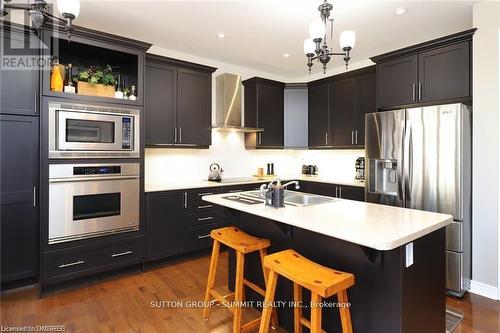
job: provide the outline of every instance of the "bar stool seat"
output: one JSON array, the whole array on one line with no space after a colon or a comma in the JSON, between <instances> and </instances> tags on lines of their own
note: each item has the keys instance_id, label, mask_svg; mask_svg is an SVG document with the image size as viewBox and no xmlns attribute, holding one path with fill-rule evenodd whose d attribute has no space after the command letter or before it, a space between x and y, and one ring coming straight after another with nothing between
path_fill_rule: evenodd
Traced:
<instances>
[{"instance_id":1,"label":"bar stool seat","mask_svg":"<svg viewBox=\"0 0 500 333\"><path fill-rule=\"evenodd\" d=\"M254 252L259 251L265 285L267 286L267 271L263 266L264 258L267 254L267 249L271 244L269 240L255 237L245 233L236 227L231 226L223 228L212 230L210 234L213 241L213 245L205 297L205 307L203 311L203 318L208 321L210 310L209 303L214 299L218 302L224 305L233 313L233 333L238 333L243 332L258 326L260 322L260 317L243 325L241 320L242 310L240 302L245 300L244 284L263 296L265 296L265 291L257 285L249 281L244 278L244 267L245 255ZM218 257L221 243L234 250L236 254L236 273L235 292L226 295L222 295L213 289L215 280ZM278 325L276 312L273 310L270 316L274 328Z\"/></svg>"},{"instance_id":2,"label":"bar stool seat","mask_svg":"<svg viewBox=\"0 0 500 333\"><path fill-rule=\"evenodd\" d=\"M347 289L354 285L354 274L339 271L322 266L302 256L290 249L269 255L264 258L264 267L269 270L268 284L265 299L265 304L270 304L274 301L274 297L278 275L280 275L292 281L294 286L294 301L296 306L294 308L294 333L302 333L302 324L310 329L312 333L317 333L322 332L321 325L322 306L313 306L313 304L321 304L323 298L327 298L336 294L339 303L348 303ZM302 300L302 287L311 291L311 320L309 321L302 317L302 308L297 306ZM339 308L343 333L353 333L349 308L342 306ZM272 311L272 307L265 307L262 316L259 333L267 333L269 329L270 317Z\"/></svg>"}]
</instances>

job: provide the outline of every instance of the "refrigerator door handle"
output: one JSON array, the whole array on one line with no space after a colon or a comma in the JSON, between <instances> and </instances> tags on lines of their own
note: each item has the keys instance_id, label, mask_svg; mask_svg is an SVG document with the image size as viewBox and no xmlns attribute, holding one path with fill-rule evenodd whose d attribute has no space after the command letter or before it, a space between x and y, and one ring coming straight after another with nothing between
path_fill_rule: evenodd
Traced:
<instances>
[{"instance_id":1,"label":"refrigerator door handle","mask_svg":"<svg viewBox=\"0 0 500 333\"><path fill-rule=\"evenodd\" d=\"M398 196L400 200L404 203L405 201L405 195L403 186L404 180L404 162L403 164L404 158L406 133L405 126L405 122L403 119L401 122L401 154L400 156L402 157L399 162L402 164L398 168L398 169L403 171L403 172L398 172Z\"/></svg>"},{"instance_id":2,"label":"refrigerator door handle","mask_svg":"<svg viewBox=\"0 0 500 333\"><path fill-rule=\"evenodd\" d=\"M406 120L405 139L404 145L403 147L404 153L403 157L404 161L404 169L403 173L404 173L403 177L405 196L405 207L410 207L409 203L411 200L411 193L412 187L411 185L413 156L412 128L410 120Z\"/></svg>"}]
</instances>

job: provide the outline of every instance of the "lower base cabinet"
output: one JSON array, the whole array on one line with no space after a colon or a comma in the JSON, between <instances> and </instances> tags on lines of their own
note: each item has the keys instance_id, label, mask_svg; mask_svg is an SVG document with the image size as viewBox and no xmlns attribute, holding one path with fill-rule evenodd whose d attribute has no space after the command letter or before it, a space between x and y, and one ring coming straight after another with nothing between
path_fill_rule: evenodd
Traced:
<instances>
[{"instance_id":1,"label":"lower base cabinet","mask_svg":"<svg viewBox=\"0 0 500 333\"><path fill-rule=\"evenodd\" d=\"M187 223L186 219L187 201L187 196L185 191L169 191L167 192L154 192L146 194L146 259L149 261L163 258L185 252L187 247L186 241Z\"/></svg>"},{"instance_id":2,"label":"lower base cabinet","mask_svg":"<svg viewBox=\"0 0 500 333\"><path fill-rule=\"evenodd\" d=\"M345 199L359 201L365 201L364 196L365 188L363 187L333 184L325 183L314 182L310 182L310 193L315 194L328 196Z\"/></svg>"},{"instance_id":3,"label":"lower base cabinet","mask_svg":"<svg viewBox=\"0 0 500 333\"><path fill-rule=\"evenodd\" d=\"M70 248L44 252L42 255L42 283L44 286L73 279L79 278L98 273L136 264L142 263L143 258L142 251L142 245L143 239L141 235L130 239L116 241L99 245L91 245L74 247Z\"/></svg>"}]
</instances>

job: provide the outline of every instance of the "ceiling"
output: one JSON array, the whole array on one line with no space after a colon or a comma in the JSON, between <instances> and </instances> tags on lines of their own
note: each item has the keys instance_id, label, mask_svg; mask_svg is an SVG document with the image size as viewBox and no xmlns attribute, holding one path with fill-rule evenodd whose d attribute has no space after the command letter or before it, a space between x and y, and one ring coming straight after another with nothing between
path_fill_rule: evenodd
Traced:
<instances>
[{"instance_id":1,"label":"ceiling","mask_svg":"<svg viewBox=\"0 0 500 333\"><path fill-rule=\"evenodd\" d=\"M121 1L113 0L101 1L83 0L79 17L75 24L153 43L160 47L245 67L291 79L307 76L306 60L303 51L303 40L308 37L308 24L318 18L317 6L322 0L289 0L201 1ZM334 7L332 16L335 20L334 47L338 51L338 33L344 30L354 30L357 35L357 42L352 54L352 62L361 61L375 55L448 34L472 28L472 1L402 1L330 0ZM341 59L334 59L329 68L344 66ZM408 10L404 15L396 15L395 10L402 7ZM226 39L217 38L217 33L226 33ZM320 66L316 65L314 71L320 71ZM283 57L284 52L291 55L287 58Z\"/></svg>"}]
</instances>

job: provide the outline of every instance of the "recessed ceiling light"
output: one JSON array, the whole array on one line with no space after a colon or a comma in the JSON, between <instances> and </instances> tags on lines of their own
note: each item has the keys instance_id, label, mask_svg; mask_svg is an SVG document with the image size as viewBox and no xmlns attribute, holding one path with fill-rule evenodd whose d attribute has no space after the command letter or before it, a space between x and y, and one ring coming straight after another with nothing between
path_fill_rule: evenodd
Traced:
<instances>
[{"instance_id":1,"label":"recessed ceiling light","mask_svg":"<svg viewBox=\"0 0 500 333\"><path fill-rule=\"evenodd\" d=\"M226 37L225 33L218 33L217 36L218 38L222 39Z\"/></svg>"},{"instance_id":2,"label":"recessed ceiling light","mask_svg":"<svg viewBox=\"0 0 500 333\"><path fill-rule=\"evenodd\" d=\"M284 53L283 56L285 58L287 58L291 55L288 53Z\"/></svg>"},{"instance_id":3,"label":"recessed ceiling light","mask_svg":"<svg viewBox=\"0 0 500 333\"><path fill-rule=\"evenodd\" d=\"M396 15L401 15L406 13L407 9L405 8L398 8L395 12Z\"/></svg>"}]
</instances>

